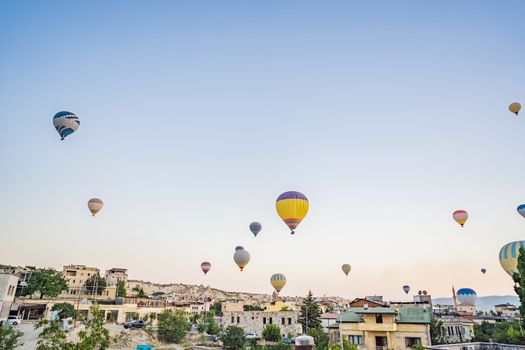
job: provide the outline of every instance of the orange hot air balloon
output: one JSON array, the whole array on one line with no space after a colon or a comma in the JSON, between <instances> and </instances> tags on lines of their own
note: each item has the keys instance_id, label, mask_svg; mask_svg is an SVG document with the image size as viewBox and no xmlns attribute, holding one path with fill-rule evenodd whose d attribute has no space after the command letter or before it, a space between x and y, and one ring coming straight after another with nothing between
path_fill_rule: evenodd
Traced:
<instances>
[{"instance_id":1,"label":"orange hot air balloon","mask_svg":"<svg viewBox=\"0 0 525 350\"><path fill-rule=\"evenodd\" d=\"M103 201L97 198L93 198L88 201L88 208L93 216L95 216L102 208L104 203L103 202Z\"/></svg>"},{"instance_id":2,"label":"orange hot air balloon","mask_svg":"<svg viewBox=\"0 0 525 350\"><path fill-rule=\"evenodd\" d=\"M454 220L463 227L468 218L468 213L464 210L456 210L455 212L454 210L453 216Z\"/></svg>"}]
</instances>

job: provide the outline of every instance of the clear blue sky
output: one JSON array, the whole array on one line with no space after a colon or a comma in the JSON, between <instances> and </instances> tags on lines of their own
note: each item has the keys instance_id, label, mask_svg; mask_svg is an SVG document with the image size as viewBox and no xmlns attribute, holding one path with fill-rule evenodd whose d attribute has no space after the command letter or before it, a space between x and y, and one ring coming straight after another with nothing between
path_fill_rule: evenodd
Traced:
<instances>
[{"instance_id":1,"label":"clear blue sky","mask_svg":"<svg viewBox=\"0 0 525 350\"><path fill-rule=\"evenodd\" d=\"M132 277L162 282L202 283L225 289L270 292L269 275L279 271L289 278L283 295L304 295L310 287L314 293L349 297L378 294L401 299L403 283L439 296L449 295L451 286L475 288L480 295L512 293L512 282L499 266L497 251L508 241L525 238L525 220L516 213L516 205L525 202L524 173L525 116L517 119L507 110L508 103L525 100L524 1L430 1L321 2L313 1L110 1L5 1L0 3L0 195L0 263L54 266L77 263L103 268L127 267ZM293 237L275 213L274 202L281 191L299 190L310 198L310 212ZM52 116L63 109L76 113L82 122L79 130L62 142L53 127ZM232 261L234 247L240 243L252 253L252 261L241 274ZM105 200L104 210L93 220L85 204L93 196ZM450 217L454 209L468 209L471 218L463 230ZM263 232L254 240L247 228L253 219L263 223ZM213 262L212 270L205 278L198 267L203 259ZM351 263L353 270L347 279L340 270L341 263ZM484 276L478 271L483 266L489 270Z\"/></svg>"}]
</instances>

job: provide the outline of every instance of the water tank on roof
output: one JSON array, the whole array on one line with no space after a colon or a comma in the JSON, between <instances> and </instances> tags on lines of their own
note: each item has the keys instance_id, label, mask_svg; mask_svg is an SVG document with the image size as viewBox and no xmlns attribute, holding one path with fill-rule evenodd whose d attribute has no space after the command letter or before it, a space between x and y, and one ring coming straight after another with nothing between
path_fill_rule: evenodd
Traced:
<instances>
[{"instance_id":1,"label":"water tank on roof","mask_svg":"<svg viewBox=\"0 0 525 350\"><path fill-rule=\"evenodd\" d=\"M314 350L315 348L314 338L310 336L304 334L295 338L295 350Z\"/></svg>"}]
</instances>

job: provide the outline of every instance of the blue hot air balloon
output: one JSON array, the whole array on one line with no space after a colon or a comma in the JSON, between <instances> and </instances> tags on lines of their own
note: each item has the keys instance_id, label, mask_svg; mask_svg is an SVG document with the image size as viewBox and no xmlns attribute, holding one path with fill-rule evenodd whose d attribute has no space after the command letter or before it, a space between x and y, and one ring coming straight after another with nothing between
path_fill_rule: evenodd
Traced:
<instances>
[{"instance_id":1,"label":"blue hot air balloon","mask_svg":"<svg viewBox=\"0 0 525 350\"><path fill-rule=\"evenodd\" d=\"M473 289L469 288L461 288L456 292L457 298L461 305L462 304L475 305L477 299L477 295L475 291Z\"/></svg>"},{"instance_id":2,"label":"blue hot air balloon","mask_svg":"<svg viewBox=\"0 0 525 350\"><path fill-rule=\"evenodd\" d=\"M261 231L262 227L262 225L258 222L252 222L249 227L251 232L253 233L255 237L256 237L259 232Z\"/></svg>"},{"instance_id":3,"label":"blue hot air balloon","mask_svg":"<svg viewBox=\"0 0 525 350\"><path fill-rule=\"evenodd\" d=\"M405 285L402 287L404 292L407 294L408 294L410 290L410 286L409 285Z\"/></svg>"},{"instance_id":4,"label":"blue hot air balloon","mask_svg":"<svg viewBox=\"0 0 525 350\"><path fill-rule=\"evenodd\" d=\"M244 247L242 246L236 246L235 249L235 251L244 250Z\"/></svg>"},{"instance_id":5,"label":"blue hot air balloon","mask_svg":"<svg viewBox=\"0 0 525 350\"><path fill-rule=\"evenodd\" d=\"M79 118L73 113L65 111L62 111L55 114L53 118L53 124L55 128L61 137L61 140L64 140L64 138L76 131L79 127L80 123Z\"/></svg>"},{"instance_id":6,"label":"blue hot air balloon","mask_svg":"<svg viewBox=\"0 0 525 350\"><path fill-rule=\"evenodd\" d=\"M523 217L525 218L525 204L522 204L517 207L517 209L518 213Z\"/></svg>"}]
</instances>

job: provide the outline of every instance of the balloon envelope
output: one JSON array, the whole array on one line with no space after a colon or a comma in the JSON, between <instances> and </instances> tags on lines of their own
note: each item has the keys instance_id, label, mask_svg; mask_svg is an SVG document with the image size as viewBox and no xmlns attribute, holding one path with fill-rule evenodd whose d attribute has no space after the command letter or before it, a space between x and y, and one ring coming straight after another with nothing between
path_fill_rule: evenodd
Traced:
<instances>
[{"instance_id":1,"label":"balloon envelope","mask_svg":"<svg viewBox=\"0 0 525 350\"><path fill-rule=\"evenodd\" d=\"M523 217L525 218L525 204L522 204L517 207L517 209L518 213Z\"/></svg>"},{"instance_id":2,"label":"balloon envelope","mask_svg":"<svg viewBox=\"0 0 525 350\"><path fill-rule=\"evenodd\" d=\"M55 128L61 137L62 140L69 135L76 131L79 127L80 122L78 117L73 113L65 111L62 111L55 114L53 118L53 124Z\"/></svg>"},{"instance_id":3,"label":"balloon envelope","mask_svg":"<svg viewBox=\"0 0 525 350\"><path fill-rule=\"evenodd\" d=\"M300 192L294 191L283 192L277 199L276 202L276 209L278 214L290 229L292 234L294 234L296 228L305 217L308 211L309 207L309 202L306 196Z\"/></svg>"},{"instance_id":4,"label":"balloon envelope","mask_svg":"<svg viewBox=\"0 0 525 350\"><path fill-rule=\"evenodd\" d=\"M285 285L286 283L286 278L283 274L277 273L273 275L272 275L270 279L271 284L274 289L279 293Z\"/></svg>"},{"instance_id":5,"label":"balloon envelope","mask_svg":"<svg viewBox=\"0 0 525 350\"><path fill-rule=\"evenodd\" d=\"M408 294L410 290L410 286L409 285L405 285L402 287L404 292L407 294Z\"/></svg>"},{"instance_id":6,"label":"balloon envelope","mask_svg":"<svg viewBox=\"0 0 525 350\"><path fill-rule=\"evenodd\" d=\"M244 250L244 247L242 246L236 246L235 249L235 251Z\"/></svg>"},{"instance_id":7,"label":"balloon envelope","mask_svg":"<svg viewBox=\"0 0 525 350\"><path fill-rule=\"evenodd\" d=\"M454 220L463 227L468 218L468 213L464 210L456 210L455 212L454 210L453 216Z\"/></svg>"},{"instance_id":8,"label":"balloon envelope","mask_svg":"<svg viewBox=\"0 0 525 350\"><path fill-rule=\"evenodd\" d=\"M519 248L521 247L525 248L525 241L515 241L507 244L503 246L500 250L499 254L499 258L500 264L505 271L512 277L514 272L518 272L517 267L517 261L519 254Z\"/></svg>"},{"instance_id":9,"label":"balloon envelope","mask_svg":"<svg viewBox=\"0 0 525 350\"><path fill-rule=\"evenodd\" d=\"M102 209L104 203L103 202L103 201L97 198L93 198L88 201L88 207L93 217L94 216Z\"/></svg>"},{"instance_id":10,"label":"balloon envelope","mask_svg":"<svg viewBox=\"0 0 525 350\"><path fill-rule=\"evenodd\" d=\"M509 110L513 113L517 115L518 115L521 109L521 104L517 102L516 102L509 104Z\"/></svg>"},{"instance_id":11,"label":"balloon envelope","mask_svg":"<svg viewBox=\"0 0 525 350\"><path fill-rule=\"evenodd\" d=\"M234 254L234 260L235 262L239 267L242 272L244 268L247 265L250 260L250 255L248 251L244 250L237 250Z\"/></svg>"},{"instance_id":12,"label":"balloon envelope","mask_svg":"<svg viewBox=\"0 0 525 350\"><path fill-rule=\"evenodd\" d=\"M484 275L485 274L487 270L484 268L482 268L481 271Z\"/></svg>"},{"instance_id":13,"label":"balloon envelope","mask_svg":"<svg viewBox=\"0 0 525 350\"><path fill-rule=\"evenodd\" d=\"M257 236L257 234L261 231L262 227L262 225L260 223L256 222L252 222L249 227L251 232L255 235L253 236Z\"/></svg>"},{"instance_id":14,"label":"balloon envelope","mask_svg":"<svg viewBox=\"0 0 525 350\"><path fill-rule=\"evenodd\" d=\"M201 268L205 275L206 275L211 268L211 263L207 262L202 262L201 264Z\"/></svg>"},{"instance_id":15,"label":"balloon envelope","mask_svg":"<svg viewBox=\"0 0 525 350\"><path fill-rule=\"evenodd\" d=\"M473 289L469 288L461 288L456 292L457 298L460 304L464 304L475 305L477 299L477 295L475 291Z\"/></svg>"},{"instance_id":16,"label":"balloon envelope","mask_svg":"<svg viewBox=\"0 0 525 350\"><path fill-rule=\"evenodd\" d=\"M343 272L348 276L348 274L349 274L351 270L351 266L348 264L343 264L342 267Z\"/></svg>"}]
</instances>

